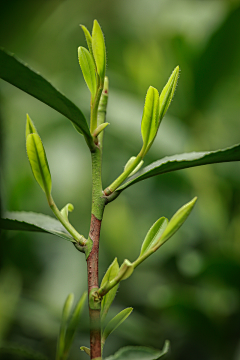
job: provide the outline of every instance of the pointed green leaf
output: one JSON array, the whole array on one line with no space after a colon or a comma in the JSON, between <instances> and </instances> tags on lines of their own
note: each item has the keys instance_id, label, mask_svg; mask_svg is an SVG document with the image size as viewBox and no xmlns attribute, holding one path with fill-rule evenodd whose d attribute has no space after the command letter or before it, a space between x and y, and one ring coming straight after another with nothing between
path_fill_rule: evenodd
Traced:
<instances>
[{"instance_id":1,"label":"pointed green leaf","mask_svg":"<svg viewBox=\"0 0 240 360\"><path fill-rule=\"evenodd\" d=\"M148 232L143 242L141 249L140 256L141 256L145 253L150 249L155 246L158 240L159 239L166 228L168 223L168 220L164 217L162 217L156 221L152 226Z\"/></svg>"},{"instance_id":2,"label":"pointed green leaf","mask_svg":"<svg viewBox=\"0 0 240 360\"><path fill-rule=\"evenodd\" d=\"M96 137L110 124L106 122L101 124L94 130L93 137Z\"/></svg>"},{"instance_id":3,"label":"pointed green leaf","mask_svg":"<svg viewBox=\"0 0 240 360\"><path fill-rule=\"evenodd\" d=\"M79 62L83 75L85 81L91 93L93 99L95 97L96 91L96 79L95 66L93 58L89 51L83 47L79 47L78 50L78 56Z\"/></svg>"},{"instance_id":4,"label":"pointed green leaf","mask_svg":"<svg viewBox=\"0 0 240 360\"><path fill-rule=\"evenodd\" d=\"M126 164L124 168L124 171L127 171L134 161L135 161L136 157L134 156L130 158ZM144 162L142 159L139 164L136 167L128 176L129 177L135 174L142 166Z\"/></svg>"},{"instance_id":5,"label":"pointed green leaf","mask_svg":"<svg viewBox=\"0 0 240 360\"><path fill-rule=\"evenodd\" d=\"M49 216L41 214L30 212L7 212L4 218L0 219L0 223L1 227L0 228L6 230L16 230L38 232L43 232L55 235L66 240L70 241L75 243L75 241L72 237L58 220Z\"/></svg>"},{"instance_id":6,"label":"pointed green leaf","mask_svg":"<svg viewBox=\"0 0 240 360\"><path fill-rule=\"evenodd\" d=\"M28 114L27 113L26 130L26 139L28 135L31 134L36 133L37 135L37 131L36 128L33 123Z\"/></svg>"},{"instance_id":7,"label":"pointed green leaf","mask_svg":"<svg viewBox=\"0 0 240 360\"><path fill-rule=\"evenodd\" d=\"M50 198L51 190L52 185L50 172L45 152L42 142L38 134L34 133L35 134L29 134L27 138L26 145L28 157L34 177L45 193L48 199Z\"/></svg>"},{"instance_id":8,"label":"pointed green leaf","mask_svg":"<svg viewBox=\"0 0 240 360\"><path fill-rule=\"evenodd\" d=\"M101 319L102 323L103 323L110 307L115 297L119 284L118 284L107 293L103 298L101 304ZM100 287L114 279L117 275L119 271L119 265L116 257L114 260L107 270L107 271L102 280L101 285Z\"/></svg>"},{"instance_id":9,"label":"pointed green leaf","mask_svg":"<svg viewBox=\"0 0 240 360\"><path fill-rule=\"evenodd\" d=\"M81 345L80 350L85 352L86 354L90 356L90 349L88 347L82 346Z\"/></svg>"},{"instance_id":10,"label":"pointed green leaf","mask_svg":"<svg viewBox=\"0 0 240 360\"><path fill-rule=\"evenodd\" d=\"M73 211L74 210L74 206L70 203L69 202L66 206L61 209L61 213L66 220L68 221L68 213Z\"/></svg>"},{"instance_id":11,"label":"pointed green leaf","mask_svg":"<svg viewBox=\"0 0 240 360\"><path fill-rule=\"evenodd\" d=\"M192 167L210 164L235 161L240 161L240 144L224 149L214 151L200 152L184 153L186 154L175 155L161 159L142 169L134 175L124 184L120 186L120 187L116 190L120 192L132 185L142 180L161 174Z\"/></svg>"},{"instance_id":12,"label":"pointed green leaf","mask_svg":"<svg viewBox=\"0 0 240 360\"><path fill-rule=\"evenodd\" d=\"M162 118L163 118L167 111L173 98L177 84L178 79L179 75L179 66L177 66L173 71L167 83L163 89L160 96L160 110L159 112L160 122Z\"/></svg>"},{"instance_id":13,"label":"pointed green leaf","mask_svg":"<svg viewBox=\"0 0 240 360\"><path fill-rule=\"evenodd\" d=\"M93 141L85 118L80 109L61 93L56 89L45 79L38 73L29 68L26 64L23 63L12 55L6 52L2 49L0 49L0 78L8 82L53 108L54 109L71 120L79 132L83 134L90 148L93 146Z\"/></svg>"},{"instance_id":14,"label":"pointed green leaf","mask_svg":"<svg viewBox=\"0 0 240 360\"><path fill-rule=\"evenodd\" d=\"M141 125L141 130L143 142L143 147L142 151L144 156L150 147L156 135L158 129L159 109L159 95L158 91L154 87L150 86L147 92Z\"/></svg>"},{"instance_id":15,"label":"pointed green leaf","mask_svg":"<svg viewBox=\"0 0 240 360\"><path fill-rule=\"evenodd\" d=\"M159 359L168 353L169 349L169 342L167 339L162 350L156 350L151 348L139 346L129 346L122 348L119 350L113 355L109 357L105 358L105 360L157 360Z\"/></svg>"},{"instance_id":16,"label":"pointed green leaf","mask_svg":"<svg viewBox=\"0 0 240 360\"><path fill-rule=\"evenodd\" d=\"M77 304L73 313L69 321L66 332L65 339L64 353L67 354L68 354L69 351L71 346L76 332L79 325L79 322L80 318L87 296L87 292L84 292L82 296Z\"/></svg>"},{"instance_id":17,"label":"pointed green leaf","mask_svg":"<svg viewBox=\"0 0 240 360\"><path fill-rule=\"evenodd\" d=\"M131 276L133 272L134 268L133 264L129 261L130 260L125 259L119 270L118 274L118 278L120 278L120 281L125 280Z\"/></svg>"},{"instance_id":18,"label":"pointed green leaf","mask_svg":"<svg viewBox=\"0 0 240 360\"><path fill-rule=\"evenodd\" d=\"M93 53L97 68L97 72L103 84L104 81L105 74L106 68L106 52L104 38L101 28L97 20L94 20L92 34L92 45Z\"/></svg>"},{"instance_id":19,"label":"pointed green leaf","mask_svg":"<svg viewBox=\"0 0 240 360\"><path fill-rule=\"evenodd\" d=\"M92 42L92 38L90 33L87 28L83 25L80 25L84 33L85 37L88 47L90 53L93 57Z\"/></svg>"},{"instance_id":20,"label":"pointed green leaf","mask_svg":"<svg viewBox=\"0 0 240 360\"><path fill-rule=\"evenodd\" d=\"M107 338L123 321L127 319L127 318L131 313L133 309L133 308L130 307L123 310L119 313L112 319L110 321L105 328L102 337L102 345L104 345Z\"/></svg>"},{"instance_id":21,"label":"pointed green leaf","mask_svg":"<svg viewBox=\"0 0 240 360\"><path fill-rule=\"evenodd\" d=\"M65 337L67 328L67 324L73 304L74 296L73 294L69 294L64 304L61 321L60 330L58 340L57 351L56 356L56 360L61 360L65 349Z\"/></svg>"},{"instance_id":22,"label":"pointed green leaf","mask_svg":"<svg viewBox=\"0 0 240 360\"><path fill-rule=\"evenodd\" d=\"M173 216L170 220L165 230L160 238L159 245L163 244L167 240L174 235L174 234L186 220L187 218L190 214L197 200L197 197L194 197L192 200L180 208Z\"/></svg>"}]
</instances>

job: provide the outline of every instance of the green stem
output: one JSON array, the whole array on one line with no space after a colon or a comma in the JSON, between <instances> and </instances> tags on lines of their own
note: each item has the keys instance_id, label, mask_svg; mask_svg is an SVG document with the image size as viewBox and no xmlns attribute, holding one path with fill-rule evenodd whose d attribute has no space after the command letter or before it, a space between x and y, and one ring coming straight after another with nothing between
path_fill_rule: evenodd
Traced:
<instances>
[{"instance_id":1,"label":"green stem","mask_svg":"<svg viewBox=\"0 0 240 360\"><path fill-rule=\"evenodd\" d=\"M122 173L109 187L104 190L104 194L107 196L108 196L114 192L123 182L131 173L141 161L142 159L142 157L140 153L138 155L131 165L132 166L129 166L127 170Z\"/></svg>"},{"instance_id":2,"label":"green stem","mask_svg":"<svg viewBox=\"0 0 240 360\"><path fill-rule=\"evenodd\" d=\"M59 210L54 202L54 201L50 194L49 205L50 207L53 212L57 218L77 242L79 245L84 246L86 245L87 241L84 236L80 235L76 230L64 217Z\"/></svg>"},{"instance_id":3,"label":"green stem","mask_svg":"<svg viewBox=\"0 0 240 360\"><path fill-rule=\"evenodd\" d=\"M98 110L99 103L103 88L103 84L100 82L97 92L95 96L95 98L91 106L91 110L90 127L90 131L92 135L97 126L97 122Z\"/></svg>"}]
</instances>

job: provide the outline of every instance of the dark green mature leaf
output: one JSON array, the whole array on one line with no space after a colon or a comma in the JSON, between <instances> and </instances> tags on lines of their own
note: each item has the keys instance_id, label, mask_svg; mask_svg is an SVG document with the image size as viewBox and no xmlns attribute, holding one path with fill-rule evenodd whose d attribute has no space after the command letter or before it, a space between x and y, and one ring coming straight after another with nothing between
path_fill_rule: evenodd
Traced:
<instances>
[{"instance_id":1,"label":"dark green mature leaf","mask_svg":"<svg viewBox=\"0 0 240 360\"><path fill-rule=\"evenodd\" d=\"M58 220L46 215L32 212L9 212L5 214L5 218L0 219L0 228L7 230L17 230L39 232L44 232L56 235L68 241L75 242L71 235L67 233L65 229L62 225Z\"/></svg>"},{"instance_id":2,"label":"dark green mature leaf","mask_svg":"<svg viewBox=\"0 0 240 360\"><path fill-rule=\"evenodd\" d=\"M140 181L157 175L187 168L192 167L210 164L236 161L240 161L240 143L231 147L214 151L185 153L178 155L169 156L155 162L144 168L138 172L133 176L124 184L117 189L118 192L120 192L132 185Z\"/></svg>"},{"instance_id":3,"label":"dark green mature leaf","mask_svg":"<svg viewBox=\"0 0 240 360\"><path fill-rule=\"evenodd\" d=\"M139 346L140 347L134 346L128 346L123 348L119 350L113 355L107 358L104 359L107 360L157 360L164 356L169 350L169 341L165 341L165 342L164 346L162 350L156 350L151 348Z\"/></svg>"},{"instance_id":4,"label":"dark green mature leaf","mask_svg":"<svg viewBox=\"0 0 240 360\"><path fill-rule=\"evenodd\" d=\"M88 144L92 144L92 138L85 118L80 109L54 87L38 73L33 70L12 55L6 52L2 49L0 49L0 77L4 80L8 82L53 108L54 109L68 118L75 126L78 131L84 135Z\"/></svg>"},{"instance_id":5,"label":"dark green mature leaf","mask_svg":"<svg viewBox=\"0 0 240 360\"><path fill-rule=\"evenodd\" d=\"M48 360L48 358L44 355L33 350L22 346L20 347L17 345L3 343L0 347L0 353L1 359L3 359L2 354L9 354L14 356L14 360L18 355L20 359L23 359L28 360L26 359L35 360Z\"/></svg>"}]
</instances>

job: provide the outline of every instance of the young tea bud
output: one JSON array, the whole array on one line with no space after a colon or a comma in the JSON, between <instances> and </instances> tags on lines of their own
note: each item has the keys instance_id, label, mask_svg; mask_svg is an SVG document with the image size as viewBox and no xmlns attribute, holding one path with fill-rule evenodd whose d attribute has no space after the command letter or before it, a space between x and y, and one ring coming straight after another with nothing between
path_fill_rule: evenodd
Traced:
<instances>
[{"instance_id":1,"label":"young tea bud","mask_svg":"<svg viewBox=\"0 0 240 360\"><path fill-rule=\"evenodd\" d=\"M173 71L167 83L163 89L160 96L160 110L159 114L160 122L168 110L168 109L173 98L177 84L178 79L179 75L179 66L177 66Z\"/></svg>"},{"instance_id":2,"label":"young tea bud","mask_svg":"<svg viewBox=\"0 0 240 360\"><path fill-rule=\"evenodd\" d=\"M95 61L97 69L97 72L100 78L102 83L104 83L104 80L106 68L106 52L104 38L101 28L97 20L94 20L93 28L92 33L92 48Z\"/></svg>"},{"instance_id":3,"label":"young tea bud","mask_svg":"<svg viewBox=\"0 0 240 360\"><path fill-rule=\"evenodd\" d=\"M94 61L92 56L87 49L83 47L79 47L78 50L78 56L79 62L83 75L85 81L91 93L93 99L95 97L97 84L96 86L96 77L95 66Z\"/></svg>"}]
</instances>

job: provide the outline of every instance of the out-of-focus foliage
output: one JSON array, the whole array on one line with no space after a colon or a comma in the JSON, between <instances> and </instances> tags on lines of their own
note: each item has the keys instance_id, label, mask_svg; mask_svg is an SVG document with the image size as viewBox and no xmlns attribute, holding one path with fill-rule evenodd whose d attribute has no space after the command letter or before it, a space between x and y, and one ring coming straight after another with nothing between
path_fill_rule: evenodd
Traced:
<instances>
[{"instance_id":1,"label":"out-of-focus foliage","mask_svg":"<svg viewBox=\"0 0 240 360\"><path fill-rule=\"evenodd\" d=\"M107 72L110 82L108 115L107 120L112 125L106 128L104 138L104 186L109 185L120 173L129 158L136 155L141 145L141 121L145 95L149 84L161 90L165 84L172 69L179 64L181 71L179 82L173 102L160 127L156 140L145 158L144 166L164 156L191 151L213 150L227 147L239 142L240 124L240 2L236 0L180 0L66 1L14 1L1 3L0 20L1 45L18 56L48 79L88 115L90 96L79 68L77 48L86 45L79 23L91 28L93 19L98 19L105 35L108 65ZM107 321L125 307L134 307L134 313L111 337L104 350L105 357L112 354L122 345L144 345L162 349L165 338L171 341L172 359L179 360L240 360L240 205L240 163L230 163L205 166L162 175L139 183L124 191L115 202L109 204L105 212L102 230L100 256L100 274L101 278L116 255L120 264L126 258L132 261L138 256L144 236L151 225L161 216L171 217L179 207L196 195L198 200L193 213L178 233L135 271L131 278L121 284ZM0 339L32 348L54 359L62 306L68 293L73 292L77 298L87 289L85 259L71 244L50 235L13 232L3 232L1 237L0 304ZM2 209L13 211L24 210L50 214L45 198L33 177L27 159L24 141L26 112L34 119L46 149L52 177L54 198L59 208L69 202L74 204L75 209L70 218L78 230L86 236L90 222L91 174L89 151L83 139L63 116L1 80L0 85L1 117L1 179ZM87 357L78 348L83 344L88 346L88 319L85 311L71 353L71 360ZM2 355L1 359L18 359L13 355Z\"/></svg>"}]
</instances>

